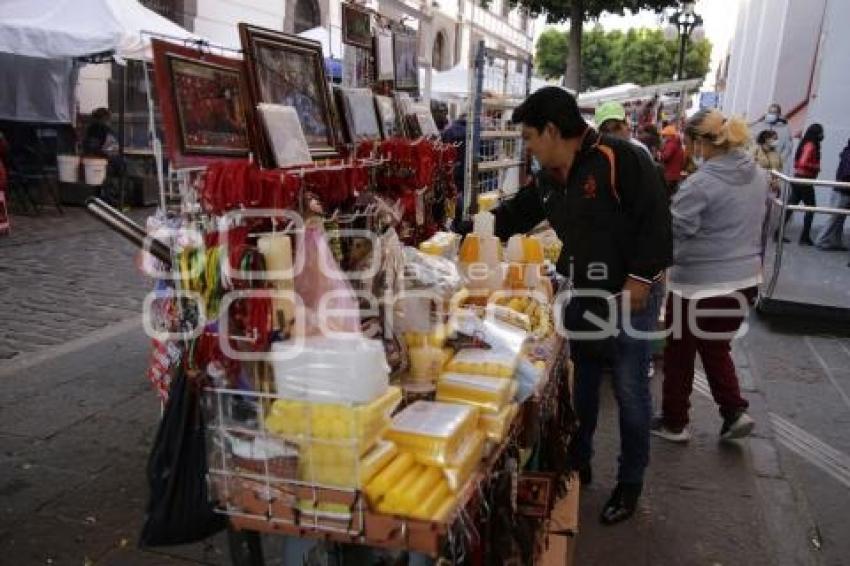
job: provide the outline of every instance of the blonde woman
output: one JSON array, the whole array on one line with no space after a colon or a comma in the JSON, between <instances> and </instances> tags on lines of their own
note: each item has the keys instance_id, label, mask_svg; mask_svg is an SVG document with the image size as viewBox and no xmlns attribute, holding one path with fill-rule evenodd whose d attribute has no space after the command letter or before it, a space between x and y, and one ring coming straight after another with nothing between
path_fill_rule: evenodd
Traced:
<instances>
[{"instance_id":1,"label":"blonde woman","mask_svg":"<svg viewBox=\"0 0 850 566\"><path fill-rule=\"evenodd\" d=\"M749 435L755 424L746 412L748 404L741 394L730 345L756 295L761 273L761 240L769 188L768 176L745 149L749 141L747 125L738 118L728 118L714 109L697 112L686 125L685 141L699 168L684 181L671 203L674 244L674 264L670 269L666 319L673 327L665 347L662 413L653 424L653 434L674 442L685 442L689 439L688 422L689 397L692 391L696 353L700 355L710 388L722 418L721 439L729 440Z\"/></svg>"}]
</instances>

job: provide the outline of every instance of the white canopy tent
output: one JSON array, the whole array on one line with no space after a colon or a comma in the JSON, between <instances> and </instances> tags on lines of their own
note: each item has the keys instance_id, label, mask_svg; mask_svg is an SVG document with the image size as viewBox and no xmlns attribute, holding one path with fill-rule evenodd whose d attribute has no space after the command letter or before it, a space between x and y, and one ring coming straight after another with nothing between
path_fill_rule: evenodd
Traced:
<instances>
[{"instance_id":1,"label":"white canopy tent","mask_svg":"<svg viewBox=\"0 0 850 566\"><path fill-rule=\"evenodd\" d=\"M120 62L125 59L151 59L150 44L152 36L166 37L175 42L198 42L202 39L133 0L1 0L0 5L0 120L52 123L70 123L74 118L76 85L78 73L77 59L99 55L112 55Z\"/></svg>"},{"instance_id":2,"label":"white canopy tent","mask_svg":"<svg viewBox=\"0 0 850 566\"><path fill-rule=\"evenodd\" d=\"M83 57L110 52L121 58L139 59L150 58L150 34L170 37L177 41L198 41L202 39L133 0L3 0L0 4L0 52L39 58L56 59Z\"/></svg>"}]
</instances>

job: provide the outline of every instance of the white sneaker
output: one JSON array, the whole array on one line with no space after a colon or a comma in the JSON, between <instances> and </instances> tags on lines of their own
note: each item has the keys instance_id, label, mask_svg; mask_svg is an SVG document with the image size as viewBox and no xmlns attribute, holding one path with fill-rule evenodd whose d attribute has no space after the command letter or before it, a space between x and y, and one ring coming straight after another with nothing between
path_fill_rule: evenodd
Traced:
<instances>
[{"instance_id":1,"label":"white sneaker","mask_svg":"<svg viewBox=\"0 0 850 566\"><path fill-rule=\"evenodd\" d=\"M686 443L690 440L691 436L689 429L685 427L678 431L671 430L665 426L661 417L655 417L651 426L650 433L655 436L659 437L671 442L678 443Z\"/></svg>"},{"instance_id":2,"label":"white sneaker","mask_svg":"<svg viewBox=\"0 0 850 566\"><path fill-rule=\"evenodd\" d=\"M720 432L720 438L723 440L732 440L742 438L750 435L755 427L755 422L746 412L742 412L734 419L725 421Z\"/></svg>"}]
</instances>

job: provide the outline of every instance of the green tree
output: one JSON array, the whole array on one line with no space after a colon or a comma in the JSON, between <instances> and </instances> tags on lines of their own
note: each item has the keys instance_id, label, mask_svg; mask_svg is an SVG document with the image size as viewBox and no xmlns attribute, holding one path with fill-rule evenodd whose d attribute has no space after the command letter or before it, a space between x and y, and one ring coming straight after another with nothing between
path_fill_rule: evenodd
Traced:
<instances>
[{"instance_id":1,"label":"green tree","mask_svg":"<svg viewBox=\"0 0 850 566\"><path fill-rule=\"evenodd\" d=\"M586 20L598 18L602 13L612 13L623 14L626 9L633 13L643 9L659 11L679 4L679 0L513 0L514 5L518 4L526 8L534 15L546 13L548 23L555 23L570 22L569 37L565 76L565 85L570 89L580 90L582 42L583 24Z\"/></svg>"},{"instance_id":2,"label":"green tree","mask_svg":"<svg viewBox=\"0 0 850 566\"><path fill-rule=\"evenodd\" d=\"M564 69L563 63L566 59L568 47L568 38L566 34L554 28L547 28L539 37L536 45L535 58L535 68L539 74L548 79L559 77L563 75Z\"/></svg>"},{"instance_id":3,"label":"green tree","mask_svg":"<svg viewBox=\"0 0 850 566\"><path fill-rule=\"evenodd\" d=\"M667 40L661 30L631 29L626 32L614 31L606 32L598 26L585 34L582 49L583 64L580 85L582 91L596 89L630 81L642 85L649 85L673 80L678 60L678 39ZM540 37L537 44L535 57L538 72L546 78L554 78L563 75L562 61L566 59L568 52L568 33L549 28ZM711 44L707 39L688 42L685 61L684 78L702 77L707 73L710 60Z\"/></svg>"}]
</instances>

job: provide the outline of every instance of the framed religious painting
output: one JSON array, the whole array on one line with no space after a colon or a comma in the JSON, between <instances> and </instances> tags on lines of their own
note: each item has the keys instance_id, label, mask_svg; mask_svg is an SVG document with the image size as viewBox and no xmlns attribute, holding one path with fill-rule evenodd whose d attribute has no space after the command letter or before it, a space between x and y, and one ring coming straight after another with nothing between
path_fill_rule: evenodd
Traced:
<instances>
[{"instance_id":1,"label":"framed religious painting","mask_svg":"<svg viewBox=\"0 0 850 566\"><path fill-rule=\"evenodd\" d=\"M375 105L378 119L383 139L400 136L401 133L393 98L387 96L375 95Z\"/></svg>"},{"instance_id":2,"label":"framed religious painting","mask_svg":"<svg viewBox=\"0 0 850 566\"><path fill-rule=\"evenodd\" d=\"M417 61L418 45L418 37L415 31L411 30L393 33L393 45L395 81L395 89L405 91L418 91L418 65Z\"/></svg>"},{"instance_id":3,"label":"framed religious painting","mask_svg":"<svg viewBox=\"0 0 850 566\"><path fill-rule=\"evenodd\" d=\"M393 53L393 34L391 30L382 28L377 30L375 35L374 42L376 77L376 81L394 81L395 77L394 67L395 63Z\"/></svg>"},{"instance_id":4,"label":"framed religious painting","mask_svg":"<svg viewBox=\"0 0 850 566\"><path fill-rule=\"evenodd\" d=\"M343 43L355 46L364 49L371 50L373 45L372 41L371 24L371 13L362 7L352 4L342 3L342 39Z\"/></svg>"},{"instance_id":5,"label":"framed religious painting","mask_svg":"<svg viewBox=\"0 0 850 566\"><path fill-rule=\"evenodd\" d=\"M313 159L338 157L337 145L338 140L333 107L325 71L321 45L317 42L240 22L239 27L241 41L246 60L248 91L251 102L250 109L255 119L255 123L259 123L257 105L263 103L295 107ZM259 158L264 167L274 167L273 151L267 134L261 131Z\"/></svg>"},{"instance_id":6,"label":"framed religious painting","mask_svg":"<svg viewBox=\"0 0 850 566\"><path fill-rule=\"evenodd\" d=\"M372 92L368 89L362 88L350 88L336 86L334 90L338 103L339 112L347 134L347 138L350 143L356 143L366 140L375 140L382 139Z\"/></svg>"},{"instance_id":7,"label":"framed religious painting","mask_svg":"<svg viewBox=\"0 0 850 566\"><path fill-rule=\"evenodd\" d=\"M173 166L178 168L204 165L220 159L246 159L251 151L252 130L249 125L247 85L242 61L203 52L197 49L153 39L152 46L156 90L162 116L166 149Z\"/></svg>"}]
</instances>

